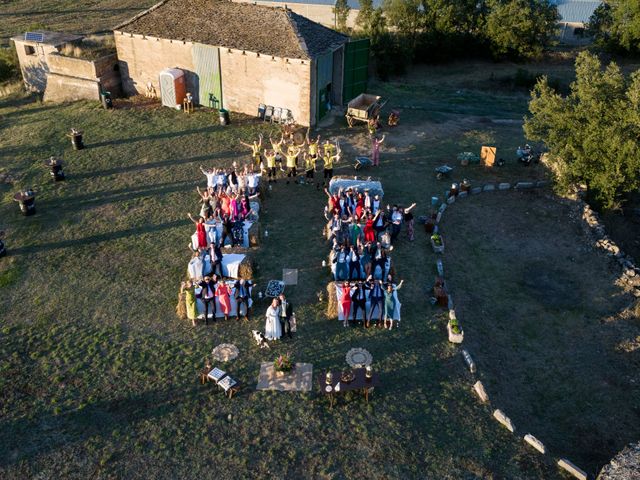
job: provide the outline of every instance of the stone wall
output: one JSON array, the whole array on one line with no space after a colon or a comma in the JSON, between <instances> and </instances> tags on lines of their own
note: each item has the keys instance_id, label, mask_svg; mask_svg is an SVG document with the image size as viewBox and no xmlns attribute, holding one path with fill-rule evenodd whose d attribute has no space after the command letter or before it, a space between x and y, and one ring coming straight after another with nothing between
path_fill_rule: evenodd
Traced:
<instances>
[{"instance_id":1,"label":"stone wall","mask_svg":"<svg viewBox=\"0 0 640 480\"><path fill-rule=\"evenodd\" d=\"M14 40L17 53L25 86L28 91L44 93L47 83L47 74L49 70L47 62L47 55L53 52L58 52L57 48L51 45L41 44L34 45L16 40ZM34 49L33 54L27 53L28 46Z\"/></svg>"},{"instance_id":2,"label":"stone wall","mask_svg":"<svg viewBox=\"0 0 640 480\"><path fill-rule=\"evenodd\" d=\"M47 56L47 61L49 68L47 75L47 85L44 97L44 101L56 101L60 102L84 99L93 100L100 100L100 91L108 91L114 96L120 95L120 76L117 67L117 58L115 54L105 56L93 61L72 57L64 56L54 52Z\"/></svg>"},{"instance_id":3,"label":"stone wall","mask_svg":"<svg viewBox=\"0 0 640 480\"><path fill-rule=\"evenodd\" d=\"M307 126L312 120L311 109L311 62L307 60L286 59L226 48L220 48L220 63L224 109L256 116L259 103L290 109L297 123ZM115 39L124 93L128 95L143 94L146 90L147 83L151 82L158 95L160 91L158 78L161 71L168 68L178 68L185 71L188 92L197 92L198 81L193 60L193 43L154 38L115 31Z\"/></svg>"},{"instance_id":4,"label":"stone wall","mask_svg":"<svg viewBox=\"0 0 640 480\"><path fill-rule=\"evenodd\" d=\"M192 51L194 43L190 42L176 41L136 35L115 31L114 35L118 58L122 84L123 93L127 95L145 94L148 82L152 84L159 96L160 91L159 84L159 73L168 68L178 68L185 71L188 92L194 92L196 86Z\"/></svg>"},{"instance_id":5,"label":"stone wall","mask_svg":"<svg viewBox=\"0 0 640 480\"><path fill-rule=\"evenodd\" d=\"M250 115L256 115L259 104L262 103L291 110L294 118L298 124L308 126L312 120L311 113L311 62L307 60L289 59L260 55L250 52L220 48L220 58L224 107L230 110L244 113Z\"/></svg>"}]
</instances>

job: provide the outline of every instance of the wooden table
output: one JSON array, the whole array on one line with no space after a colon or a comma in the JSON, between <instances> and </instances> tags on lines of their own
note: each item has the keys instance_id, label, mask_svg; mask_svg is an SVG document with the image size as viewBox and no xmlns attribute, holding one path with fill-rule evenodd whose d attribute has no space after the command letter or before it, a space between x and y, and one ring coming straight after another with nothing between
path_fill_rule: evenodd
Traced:
<instances>
[{"instance_id":1,"label":"wooden table","mask_svg":"<svg viewBox=\"0 0 640 480\"><path fill-rule=\"evenodd\" d=\"M318 383L323 394L329 397L330 408L332 408L336 402L338 395L351 391L359 391L363 393L366 402L368 403L369 394L373 391L374 388L380 386L380 382L379 375L374 371L371 378L366 378L366 372L365 368L356 368L351 370L355 374L355 378L351 382L345 383L340 380L343 372L338 370L331 371L333 378L331 385L326 383L326 371L321 373L318 379ZM336 392L336 385L340 384L339 390ZM331 386L330 391L327 391L327 386Z\"/></svg>"}]
</instances>

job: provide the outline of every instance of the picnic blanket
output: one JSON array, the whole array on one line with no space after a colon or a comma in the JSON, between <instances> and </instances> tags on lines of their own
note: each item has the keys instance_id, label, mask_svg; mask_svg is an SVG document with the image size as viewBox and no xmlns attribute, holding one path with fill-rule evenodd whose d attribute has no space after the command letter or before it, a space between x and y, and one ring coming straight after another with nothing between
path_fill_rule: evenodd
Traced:
<instances>
[{"instance_id":1,"label":"picnic blanket","mask_svg":"<svg viewBox=\"0 0 640 480\"><path fill-rule=\"evenodd\" d=\"M338 304L338 321L344 321L344 313L342 309L342 298L343 294L342 289L336 286L336 293ZM401 317L400 316L401 304L398 298L397 291L394 291L395 307L393 316L393 320L400 321ZM371 306L370 303L370 291L366 291L366 303L367 315L369 315ZM364 319L362 310L359 308L356 318L358 320L362 320ZM380 313L378 308L375 309L373 317L377 319L379 317ZM353 315L353 309L349 314L349 320L351 320Z\"/></svg>"},{"instance_id":2,"label":"picnic blanket","mask_svg":"<svg viewBox=\"0 0 640 480\"><path fill-rule=\"evenodd\" d=\"M232 293L230 296L230 311L229 316L237 316L237 303L235 298L235 280L229 280L224 282L232 288ZM204 314L204 305L199 295L202 289L200 287L196 287L195 291L196 295L196 305L198 317L199 316ZM215 299L216 307L216 318L220 317L224 317L220 304L217 298ZM253 303L251 296L252 296L253 286L249 286L249 298L248 303L250 308ZM245 314L243 305L241 313L243 315Z\"/></svg>"},{"instance_id":3,"label":"picnic blanket","mask_svg":"<svg viewBox=\"0 0 640 480\"><path fill-rule=\"evenodd\" d=\"M340 189L346 190L348 188L352 188L361 193L368 189L371 196L378 194L382 198L384 194L381 182L368 179L370 177L364 178L341 176L336 176L331 179L328 189L331 194L335 194Z\"/></svg>"}]
</instances>

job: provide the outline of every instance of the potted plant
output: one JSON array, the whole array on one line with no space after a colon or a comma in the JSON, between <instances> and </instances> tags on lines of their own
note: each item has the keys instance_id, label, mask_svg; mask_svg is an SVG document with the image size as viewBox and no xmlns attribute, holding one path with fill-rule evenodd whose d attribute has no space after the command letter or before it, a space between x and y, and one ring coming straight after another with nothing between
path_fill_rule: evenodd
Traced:
<instances>
[{"instance_id":1,"label":"potted plant","mask_svg":"<svg viewBox=\"0 0 640 480\"><path fill-rule=\"evenodd\" d=\"M282 354L276 357L274 361L274 369L277 376L282 376L286 374L291 372L294 368L294 364L290 353L285 353L287 354Z\"/></svg>"},{"instance_id":2,"label":"potted plant","mask_svg":"<svg viewBox=\"0 0 640 480\"><path fill-rule=\"evenodd\" d=\"M464 335L463 331L459 324L458 320L455 318L453 318L448 321L447 326L448 334L448 338L451 343L462 343Z\"/></svg>"},{"instance_id":3,"label":"potted plant","mask_svg":"<svg viewBox=\"0 0 640 480\"><path fill-rule=\"evenodd\" d=\"M433 251L436 253L443 253L444 251L444 242L442 236L437 232L431 235L430 239Z\"/></svg>"}]
</instances>

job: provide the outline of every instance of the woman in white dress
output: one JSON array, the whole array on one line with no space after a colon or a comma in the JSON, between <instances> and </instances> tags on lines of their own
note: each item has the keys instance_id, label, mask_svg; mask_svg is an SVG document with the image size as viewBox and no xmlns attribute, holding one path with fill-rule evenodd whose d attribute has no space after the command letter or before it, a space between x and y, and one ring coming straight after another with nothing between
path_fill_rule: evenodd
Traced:
<instances>
[{"instance_id":1,"label":"woman in white dress","mask_svg":"<svg viewBox=\"0 0 640 480\"><path fill-rule=\"evenodd\" d=\"M267 310L266 314L265 331L265 337L269 340L279 340L282 334L279 318L279 306L278 301L275 297L270 306Z\"/></svg>"}]
</instances>

